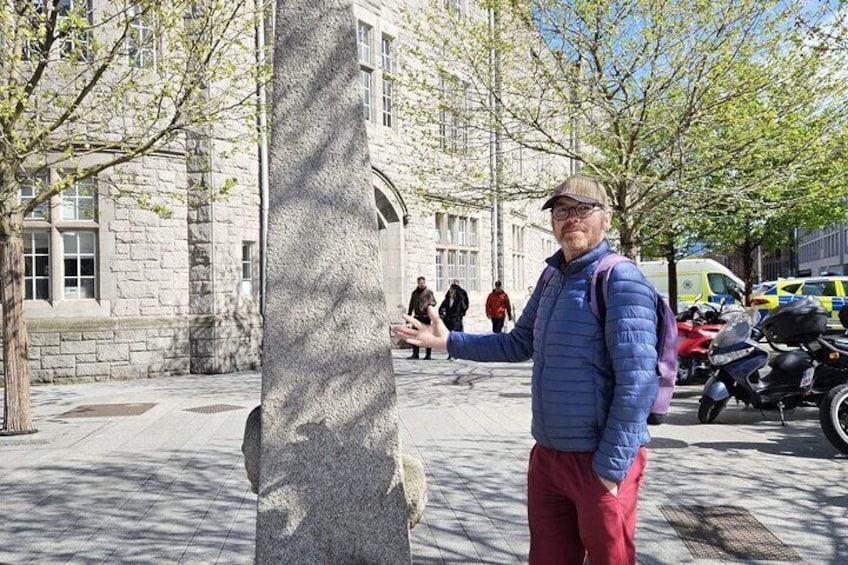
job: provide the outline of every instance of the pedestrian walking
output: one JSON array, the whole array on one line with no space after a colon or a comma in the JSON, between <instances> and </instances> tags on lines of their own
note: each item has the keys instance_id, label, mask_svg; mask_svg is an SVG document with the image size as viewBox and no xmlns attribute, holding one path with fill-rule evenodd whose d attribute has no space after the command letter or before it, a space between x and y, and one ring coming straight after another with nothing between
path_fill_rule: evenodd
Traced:
<instances>
[{"instance_id":1,"label":"pedestrian walking","mask_svg":"<svg viewBox=\"0 0 848 565\"><path fill-rule=\"evenodd\" d=\"M513 320L513 313L511 304L507 293L503 290L501 281L496 281L492 292L488 295L486 303L486 315L492 322L492 333L502 333L506 319Z\"/></svg>"},{"instance_id":2,"label":"pedestrian walking","mask_svg":"<svg viewBox=\"0 0 848 565\"><path fill-rule=\"evenodd\" d=\"M467 302L464 300L459 292L460 288L457 284L452 284L448 291L445 298L439 308L439 315L445 324L448 330L455 331L463 331L463 319L467 310ZM448 360L453 359L449 353Z\"/></svg>"},{"instance_id":3,"label":"pedestrian walking","mask_svg":"<svg viewBox=\"0 0 848 565\"><path fill-rule=\"evenodd\" d=\"M412 316L418 323L429 325L431 321L428 309L436 304L434 293L426 286L426 281L425 277L421 276L417 280L417 286L412 292L408 308L407 316ZM420 349L418 345L413 344L413 351L408 359L420 359ZM426 347L425 360L430 360L432 350L430 346Z\"/></svg>"},{"instance_id":4,"label":"pedestrian walking","mask_svg":"<svg viewBox=\"0 0 848 565\"><path fill-rule=\"evenodd\" d=\"M557 186L542 208L551 211L551 226L561 248L546 261L555 270L549 279L539 281L513 332L477 335L451 331L438 319L430 326L412 320L412 326L397 330L401 338L413 344L448 350L450 356L478 361L534 361L532 381L532 434L536 442L531 452L528 468L528 515L531 565L582 565L587 556L592 565L636 564L635 538L637 502L647 457L646 446L650 439L646 421L658 389L656 292L635 264L625 260L610 270L603 321L593 314L588 303L590 279L601 258L613 251L604 236L612 221L605 189L598 180L576 174Z\"/></svg>"}]
</instances>

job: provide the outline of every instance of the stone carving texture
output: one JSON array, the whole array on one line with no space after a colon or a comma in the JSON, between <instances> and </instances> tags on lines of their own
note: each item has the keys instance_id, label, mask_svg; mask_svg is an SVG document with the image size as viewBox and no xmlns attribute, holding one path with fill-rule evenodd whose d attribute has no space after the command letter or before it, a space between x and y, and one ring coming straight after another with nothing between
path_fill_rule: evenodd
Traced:
<instances>
[{"instance_id":1,"label":"stone carving texture","mask_svg":"<svg viewBox=\"0 0 848 565\"><path fill-rule=\"evenodd\" d=\"M269 211L268 288L263 356L262 427L256 563L340 564L363 563L403 564L411 561L400 460L396 400L378 250L375 213L365 126L362 116L353 11L350 1L288 2L278 0L276 20L271 157L271 191Z\"/></svg>"}]
</instances>

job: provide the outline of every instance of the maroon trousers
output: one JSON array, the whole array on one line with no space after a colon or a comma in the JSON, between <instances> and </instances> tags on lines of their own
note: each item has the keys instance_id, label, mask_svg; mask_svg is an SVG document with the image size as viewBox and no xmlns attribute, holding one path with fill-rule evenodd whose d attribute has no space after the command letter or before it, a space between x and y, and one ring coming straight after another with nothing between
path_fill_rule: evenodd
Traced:
<instances>
[{"instance_id":1,"label":"maroon trousers","mask_svg":"<svg viewBox=\"0 0 848 565\"><path fill-rule=\"evenodd\" d=\"M637 500L647 458L647 450L641 447L624 481L619 485L617 497L610 493L592 469L593 452L566 452L554 450L536 444L531 451L528 472L528 514L531 538L530 549L530 565L582 565L587 554L592 565L632 565L636 563L635 537Z\"/></svg>"}]
</instances>

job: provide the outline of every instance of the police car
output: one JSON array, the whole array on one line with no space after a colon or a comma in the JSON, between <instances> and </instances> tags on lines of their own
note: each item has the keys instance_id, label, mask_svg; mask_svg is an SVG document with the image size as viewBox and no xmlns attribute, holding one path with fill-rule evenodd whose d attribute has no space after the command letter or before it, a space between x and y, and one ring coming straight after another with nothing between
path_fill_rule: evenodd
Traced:
<instances>
[{"instance_id":1,"label":"police car","mask_svg":"<svg viewBox=\"0 0 848 565\"><path fill-rule=\"evenodd\" d=\"M755 294L752 298L751 305L758 308L761 318L771 310L781 305L810 296L816 296L828 312L829 318L828 325L829 329L840 330L844 329L838 319L838 314L841 307L848 303L848 276L823 276L819 277L782 279L776 281L775 285L760 293Z\"/></svg>"}]
</instances>

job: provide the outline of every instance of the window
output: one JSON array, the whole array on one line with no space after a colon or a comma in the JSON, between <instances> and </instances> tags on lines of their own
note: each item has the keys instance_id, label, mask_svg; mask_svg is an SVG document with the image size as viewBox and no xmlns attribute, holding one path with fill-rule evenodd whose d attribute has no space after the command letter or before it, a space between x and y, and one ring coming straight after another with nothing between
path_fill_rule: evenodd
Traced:
<instances>
[{"instance_id":1,"label":"window","mask_svg":"<svg viewBox=\"0 0 848 565\"><path fill-rule=\"evenodd\" d=\"M91 232L63 232L62 236L64 264L64 299L95 299L95 267L96 249L95 234Z\"/></svg>"},{"instance_id":2,"label":"window","mask_svg":"<svg viewBox=\"0 0 848 565\"><path fill-rule=\"evenodd\" d=\"M392 73L393 73L393 40L389 37L383 36L381 42L381 58L382 80L382 124L386 127L393 127L393 90L394 85Z\"/></svg>"},{"instance_id":3,"label":"window","mask_svg":"<svg viewBox=\"0 0 848 565\"><path fill-rule=\"evenodd\" d=\"M371 94L372 90L371 85L371 81L372 77L371 72L365 69L360 69L360 74L363 103L363 116L366 121L371 121L372 117L371 106Z\"/></svg>"},{"instance_id":4,"label":"window","mask_svg":"<svg viewBox=\"0 0 848 565\"><path fill-rule=\"evenodd\" d=\"M390 73L394 72L393 63L393 39L387 36L383 36L381 43L381 67L384 72Z\"/></svg>"},{"instance_id":5,"label":"window","mask_svg":"<svg viewBox=\"0 0 848 565\"><path fill-rule=\"evenodd\" d=\"M524 288L525 284L525 272L524 268L525 260L524 244L525 228L520 226L512 225L512 258L513 288Z\"/></svg>"},{"instance_id":6,"label":"window","mask_svg":"<svg viewBox=\"0 0 848 565\"><path fill-rule=\"evenodd\" d=\"M19 195L21 203L27 202L35 198L41 191L42 187L49 183L49 176L47 172L42 174L33 176L23 181L21 185ZM41 204L25 215L25 219L40 219L49 221L50 217L49 201Z\"/></svg>"},{"instance_id":7,"label":"window","mask_svg":"<svg viewBox=\"0 0 848 565\"><path fill-rule=\"evenodd\" d=\"M25 300L50 300L50 265L49 232L44 231L24 233L25 290Z\"/></svg>"},{"instance_id":8,"label":"window","mask_svg":"<svg viewBox=\"0 0 848 565\"><path fill-rule=\"evenodd\" d=\"M804 283L794 283L792 284L784 285L783 290L786 292L791 294L795 294L802 285Z\"/></svg>"},{"instance_id":9,"label":"window","mask_svg":"<svg viewBox=\"0 0 848 565\"><path fill-rule=\"evenodd\" d=\"M809 282L804 284L800 292L801 295L822 296L828 296L830 297L837 296L837 293L835 281L817 281L815 282Z\"/></svg>"},{"instance_id":10,"label":"window","mask_svg":"<svg viewBox=\"0 0 848 565\"><path fill-rule=\"evenodd\" d=\"M96 208L94 194L95 187L94 180L90 178L85 180L76 182L62 193L62 219L67 220L91 220L95 218L96 214Z\"/></svg>"},{"instance_id":11,"label":"window","mask_svg":"<svg viewBox=\"0 0 848 565\"><path fill-rule=\"evenodd\" d=\"M62 52L64 56L81 61L89 60L91 55L90 50L90 28L92 24L92 14L89 0L59 0L59 16L56 24Z\"/></svg>"},{"instance_id":12,"label":"window","mask_svg":"<svg viewBox=\"0 0 848 565\"><path fill-rule=\"evenodd\" d=\"M462 117L467 109L467 87L455 78L442 76L439 83L440 93L439 120L438 127L439 145L442 150L450 152L468 152L468 128Z\"/></svg>"},{"instance_id":13,"label":"window","mask_svg":"<svg viewBox=\"0 0 848 565\"><path fill-rule=\"evenodd\" d=\"M35 213L27 214L24 223L25 300L78 299L97 299L98 281L97 272L99 228L97 221L97 188L95 179L86 179L76 182L60 194L36 208ZM45 186L50 182L51 174L44 174L21 184L20 202L31 200Z\"/></svg>"},{"instance_id":14,"label":"window","mask_svg":"<svg viewBox=\"0 0 848 565\"><path fill-rule=\"evenodd\" d=\"M358 50L360 63L363 63L370 66L372 64L371 57L372 33L372 27L363 22L359 21L357 29L358 31Z\"/></svg>"},{"instance_id":15,"label":"window","mask_svg":"<svg viewBox=\"0 0 848 565\"><path fill-rule=\"evenodd\" d=\"M454 279L459 279L461 285L469 290L479 290L478 261L479 250L478 243L478 220L475 218L439 213L435 216L436 251L435 262L436 268L435 291L445 291Z\"/></svg>"},{"instance_id":16,"label":"window","mask_svg":"<svg viewBox=\"0 0 848 565\"><path fill-rule=\"evenodd\" d=\"M708 285L713 294L728 295L732 293L736 286L733 280L723 274L717 273L708 273L707 277L708 279Z\"/></svg>"},{"instance_id":17,"label":"window","mask_svg":"<svg viewBox=\"0 0 848 565\"><path fill-rule=\"evenodd\" d=\"M140 5L136 4L128 8L129 24L129 32L127 42L127 55L130 66L141 68L155 68L157 54L154 22L151 14L144 11Z\"/></svg>"},{"instance_id":18,"label":"window","mask_svg":"<svg viewBox=\"0 0 848 565\"><path fill-rule=\"evenodd\" d=\"M392 127L393 123L393 82L385 77L383 78L382 93L382 124L386 127Z\"/></svg>"},{"instance_id":19,"label":"window","mask_svg":"<svg viewBox=\"0 0 848 565\"><path fill-rule=\"evenodd\" d=\"M553 255L555 251L554 246L554 241L549 238L543 237L542 240L542 247L545 259Z\"/></svg>"},{"instance_id":20,"label":"window","mask_svg":"<svg viewBox=\"0 0 848 565\"><path fill-rule=\"evenodd\" d=\"M374 114L372 110L373 80L372 51L372 42L373 28L362 21L358 21L357 26L358 54L360 65L360 79L363 102L363 116L368 123L374 119Z\"/></svg>"},{"instance_id":21,"label":"window","mask_svg":"<svg viewBox=\"0 0 848 565\"><path fill-rule=\"evenodd\" d=\"M244 242L242 245L241 272L240 294L243 296L251 296L253 293L253 271L254 267L253 256L254 243L250 242Z\"/></svg>"},{"instance_id":22,"label":"window","mask_svg":"<svg viewBox=\"0 0 848 565\"><path fill-rule=\"evenodd\" d=\"M454 16L461 17L462 13L462 0L443 0L444 7L450 15Z\"/></svg>"}]
</instances>

